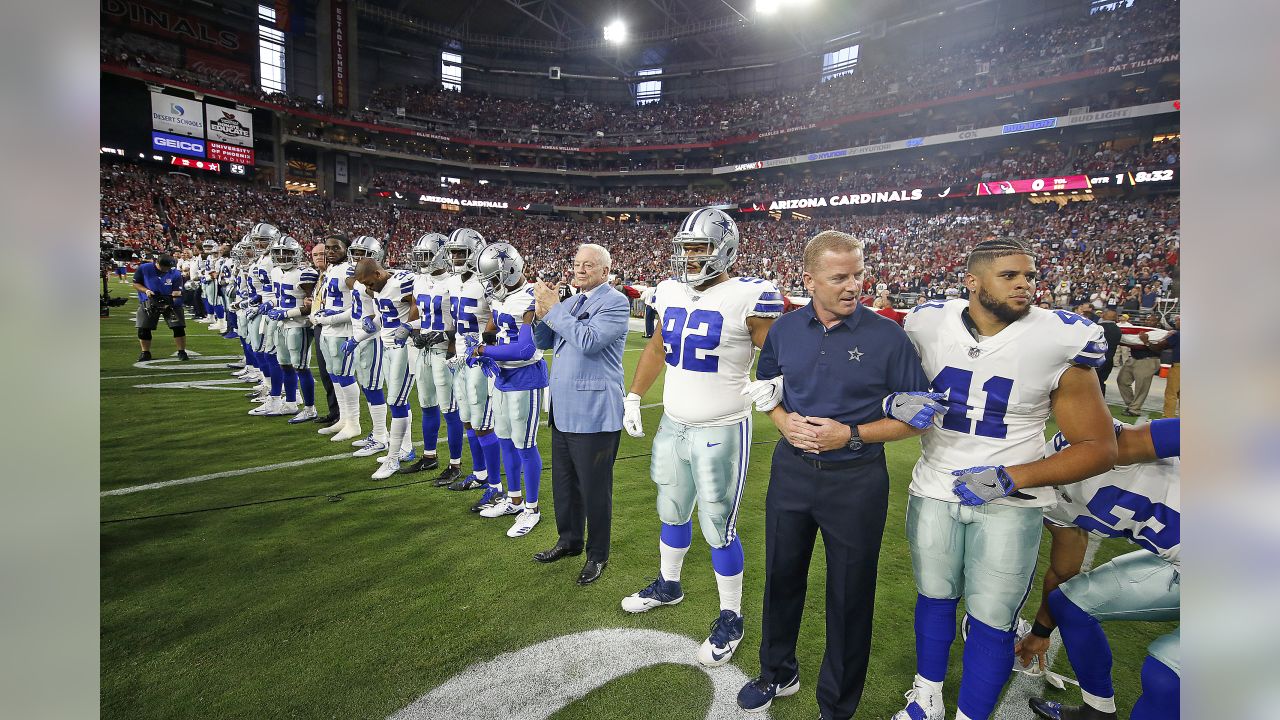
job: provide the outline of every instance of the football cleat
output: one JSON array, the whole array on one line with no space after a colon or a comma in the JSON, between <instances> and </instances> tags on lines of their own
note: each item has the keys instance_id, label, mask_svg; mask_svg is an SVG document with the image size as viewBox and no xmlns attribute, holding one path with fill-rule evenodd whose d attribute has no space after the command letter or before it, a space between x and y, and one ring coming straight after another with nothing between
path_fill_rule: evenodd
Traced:
<instances>
[{"instance_id":1,"label":"football cleat","mask_svg":"<svg viewBox=\"0 0 1280 720\"><path fill-rule=\"evenodd\" d=\"M142 351L139 356L137 362L148 361L152 359L152 354L148 351Z\"/></svg>"},{"instance_id":2,"label":"football cleat","mask_svg":"<svg viewBox=\"0 0 1280 720\"><path fill-rule=\"evenodd\" d=\"M283 401L278 404L274 411L270 411L265 415L272 416L296 415L301 411L296 402Z\"/></svg>"},{"instance_id":3,"label":"football cleat","mask_svg":"<svg viewBox=\"0 0 1280 720\"><path fill-rule=\"evenodd\" d=\"M526 508L517 515L516 519L511 528L507 529L507 536L511 538L521 537L528 534L540 521L540 512Z\"/></svg>"},{"instance_id":4,"label":"football cleat","mask_svg":"<svg viewBox=\"0 0 1280 720\"><path fill-rule=\"evenodd\" d=\"M461 477L460 466L450 463L445 470L438 475L433 481L433 485L437 487L445 487L450 485Z\"/></svg>"},{"instance_id":5,"label":"football cleat","mask_svg":"<svg viewBox=\"0 0 1280 720\"><path fill-rule=\"evenodd\" d=\"M245 362L231 362L224 365L229 369L238 370L242 370L247 369Z\"/></svg>"},{"instance_id":6,"label":"football cleat","mask_svg":"<svg viewBox=\"0 0 1280 720\"><path fill-rule=\"evenodd\" d=\"M352 442L352 447L361 447L370 441L374 440L374 435L372 429L367 436L361 439Z\"/></svg>"},{"instance_id":7,"label":"football cleat","mask_svg":"<svg viewBox=\"0 0 1280 720\"><path fill-rule=\"evenodd\" d=\"M926 684L917 676L914 681L912 689L905 693L907 704L905 708L893 715L891 720L945 720L945 709L942 694Z\"/></svg>"},{"instance_id":8,"label":"football cleat","mask_svg":"<svg viewBox=\"0 0 1280 720\"><path fill-rule=\"evenodd\" d=\"M314 407L305 407L289 420L289 424L298 424L311 421L318 417L318 413Z\"/></svg>"},{"instance_id":9,"label":"football cleat","mask_svg":"<svg viewBox=\"0 0 1280 720\"><path fill-rule=\"evenodd\" d=\"M709 636L700 646L697 656L699 663L708 667L715 667L728 663L743 638L743 617L731 610L723 609L711 625Z\"/></svg>"},{"instance_id":10,"label":"football cleat","mask_svg":"<svg viewBox=\"0 0 1280 720\"><path fill-rule=\"evenodd\" d=\"M683 600L684 595L679 581L666 581L660 574L650 585L638 592L623 599L621 605L624 610L631 613L645 612L659 606L677 604Z\"/></svg>"},{"instance_id":11,"label":"football cleat","mask_svg":"<svg viewBox=\"0 0 1280 720\"><path fill-rule=\"evenodd\" d=\"M362 431L358 422L352 422L342 426L344 427L329 439L335 442L347 441L362 435Z\"/></svg>"},{"instance_id":12,"label":"football cleat","mask_svg":"<svg viewBox=\"0 0 1280 720\"><path fill-rule=\"evenodd\" d=\"M277 396L267 396L259 406L247 412L247 414L257 416L266 416L272 414L280 405L282 400Z\"/></svg>"},{"instance_id":13,"label":"football cleat","mask_svg":"<svg viewBox=\"0 0 1280 720\"><path fill-rule=\"evenodd\" d=\"M239 339L240 337L236 331L232 330L229 330L221 334L221 337L225 339Z\"/></svg>"},{"instance_id":14,"label":"football cleat","mask_svg":"<svg viewBox=\"0 0 1280 720\"><path fill-rule=\"evenodd\" d=\"M385 441L380 441L369 438L361 448L353 452L353 457L367 457L376 455L387 450L387 445Z\"/></svg>"},{"instance_id":15,"label":"football cleat","mask_svg":"<svg viewBox=\"0 0 1280 720\"><path fill-rule=\"evenodd\" d=\"M796 694L800 687L798 671L787 683L773 683L764 681L763 677L758 677L744 685L737 695L737 704L748 713L759 713L767 711L774 699L778 697L785 697Z\"/></svg>"},{"instance_id":16,"label":"football cleat","mask_svg":"<svg viewBox=\"0 0 1280 720\"><path fill-rule=\"evenodd\" d=\"M401 465L400 474L410 474L437 468L439 464L436 455L424 455L411 465Z\"/></svg>"},{"instance_id":17,"label":"football cleat","mask_svg":"<svg viewBox=\"0 0 1280 720\"><path fill-rule=\"evenodd\" d=\"M397 458L399 462L403 463L414 462L417 458L416 452L412 449L411 449L406 452L402 450ZM386 460L386 456L381 456L377 458L378 463Z\"/></svg>"},{"instance_id":18,"label":"football cleat","mask_svg":"<svg viewBox=\"0 0 1280 720\"><path fill-rule=\"evenodd\" d=\"M1028 701L1029 707L1037 717L1052 720L1116 720L1118 716L1113 712L1104 712L1086 705L1080 706L1065 706L1060 703L1032 697Z\"/></svg>"},{"instance_id":19,"label":"football cleat","mask_svg":"<svg viewBox=\"0 0 1280 720\"><path fill-rule=\"evenodd\" d=\"M397 459L393 456L388 456L381 464L377 470L371 475L371 479L376 480L383 480L388 478L395 474L398 470L400 465Z\"/></svg>"},{"instance_id":20,"label":"football cleat","mask_svg":"<svg viewBox=\"0 0 1280 720\"><path fill-rule=\"evenodd\" d=\"M484 487L488 484L478 479L473 472L465 478L456 481L448 485L448 489L458 491L472 490Z\"/></svg>"},{"instance_id":21,"label":"football cleat","mask_svg":"<svg viewBox=\"0 0 1280 720\"><path fill-rule=\"evenodd\" d=\"M319 428L317 431L318 434L327 435L335 435L343 431L346 427L345 423L338 422L331 425L327 425Z\"/></svg>"},{"instance_id":22,"label":"football cleat","mask_svg":"<svg viewBox=\"0 0 1280 720\"><path fill-rule=\"evenodd\" d=\"M504 496L500 488L488 486L485 490L481 497L471 508L471 512L479 513L492 507L498 500Z\"/></svg>"},{"instance_id":23,"label":"football cleat","mask_svg":"<svg viewBox=\"0 0 1280 720\"><path fill-rule=\"evenodd\" d=\"M479 511L480 517L491 518L495 518L507 515L514 515L522 512L522 505L513 504L510 499L504 495L499 495L490 507Z\"/></svg>"}]
</instances>

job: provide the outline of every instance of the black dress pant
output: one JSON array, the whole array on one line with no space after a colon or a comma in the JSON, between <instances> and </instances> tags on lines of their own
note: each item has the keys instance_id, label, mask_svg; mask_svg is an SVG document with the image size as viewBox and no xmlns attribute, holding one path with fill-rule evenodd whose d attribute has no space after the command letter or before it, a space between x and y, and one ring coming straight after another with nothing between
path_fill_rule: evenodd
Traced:
<instances>
[{"instance_id":1,"label":"black dress pant","mask_svg":"<svg viewBox=\"0 0 1280 720\"><path fill-rule=\"evenodd\" d=\"M552 485L559 544L575 550L585 548L586 559L601 562L609 557L612 504L613 468L619 445L620 431L589 433L561 432L554 423L554 404L549 414L552 437Z\"/></svg>"},{"instance_id":2,"label":"black dress pant","mask_svg":"<svg viewBox=\"0 0 1280 720\"><path fill-rule=\"evenodd\" d=\"M339 413L338 403L333 383L327 371L327 365L321 348L319 326L313 331L313 355L317 360L320 379L325 391L328 410L328 415L336 417Z\"/></svg>"},{"instance_id":3,"label":"black dress pant","mask_svg":"<svg viewBox=\"0 0 1280 720\"><path fill-rule=\"evenodd\" d=\"M1114 361L1108 360L1097 370L1097 374L1104 398L1106 393L1105 384L1114 368Z\"/></svg>"},{"instance_id":4,"label":"black dress pant","mask_svg":"<svg viewBox=\"0 0 1280 720\"><path fill-rule=\"evenodd\" d=\"M808 570L817 532L822 532L826 554L826 649L817 680L817 701L825 719L844 720L854 715L862 696L869 660L878 559L887 512L889 481L883 453L845 469L817 469L800 458L791 446L781 439L774 450L766 502L766 538L765 583L760 654L762 677L777 683L787 683L798 669L795 651L805 599Z\"/></svg>"}]
</instances>

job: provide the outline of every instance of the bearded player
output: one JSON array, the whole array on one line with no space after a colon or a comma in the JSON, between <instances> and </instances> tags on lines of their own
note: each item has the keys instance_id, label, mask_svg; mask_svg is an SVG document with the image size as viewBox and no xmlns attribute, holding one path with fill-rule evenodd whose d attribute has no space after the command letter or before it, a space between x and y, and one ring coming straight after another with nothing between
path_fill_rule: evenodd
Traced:
<instances>
[{"instance_id":1,"label":"bearded player","mask_svg":"<svg viewBox=\"0 0 1280 720\"><path fill-rule=\"evenodd\" d=\"M741 393L749 381L755 348L763 345L770 326L784 308L776 286L764 280L731 276L728 271L737 257L739 237L735 222L721 211L705 207L686 216L676 233L671 261L674 277L658 284L653 301L662 326L645 347L624 403L624 427L633 438L644 435L639 404L666 364L668 368L663 394L664 413L652 446L651 478L657 486L657 509L660 522L660 572L654 583L621 601L624 610L635 613L681 602L684 596L680 581L682 563L691 543L693 510L697 505L701 533L709 545L722 608L698 654L699 663L712 667L728 662L743 636L741 601L744 560L742 546L736 532L736 520L748 464L752 431L750 399Z\"/></svg>"},{"instance_id":2,"label":"bearded player","mask_svg":"<svg viewBox=\"0 0 1280 720\"><path fill-rule=\"evenodd\" d=\"M1040 486L1075 482L1110 469L1116 457L1116 437L1093 370L1105 361L1106 344L1100 327L1071 312L1045 310L1032 305L1037 273L1035 260L1026 244L1011 238L980 242L969 255L964 281L970 299L927 303L914 308L903 326L918 351L933 390L945 396L948 410L940 425L921 436L922 454L913 471L908 500L907 529L918 596L915 611L917 674L906 706L894 720L944 719L942 692L950 648L956 632L958 599L965 597L967 630L956 720L985 720L992 712L1013 665L1016 620L1029 590L1038 557L1042 509L1055 501L1052 489ZM1072 447L1047 459L1044 455L1044 430L1051 411Z\"/></svg>"},{"instance_id":3,"label":"bearded player","mask_svg":"<svg viewBox=\"0 0 1280 720\"><path fill-rule=\"evenodd\" d=\"M1042 602L1030 635L1021 640L1016 649L1024 664L1038 660L1042 669L1052 630L1057 627L1080 686L1084 705L1068 706L1036 697L1028 701L1036 716L1053 720L1114 720L1118 717L1111 678L1112 654L1100 623L1112 620L1135 621L1177 621L1180 612L1180 420L1169 417L1138 427L1117 424L1119 453L1115 469L1079 483L1054 488L1058 502L1044 513L1052 538L1050 567L1044 578ZM1171 720L1179 717L1180 667L1179 630L1155 639L1141 670L1142 693L1129 716L1133 720ZM1125 538L1140 548L1081 574L1089 535L1102 538ZM1059 432L1045 450L1050 454L1061 452L1068 444Z\"/></svg>"},{"instance_id":4,"label":"bearded player","mask_svg":"<svg viewBox=\"0 0 1280 720\"><path fill-rule=\"evenodd\" d=\"M469 347L479 343L491 319L491 310L483 287L475 276L474 261L487 242L480 233L470 228L459 228L450 234L444 248L448 256L452 274L448 281L452 315L455 326L455 354L451 362L455 368L454 381L454 395L467 435L472 457L473 473L448 485L450 490L468 490L487 486L501 490L501 453L498 439L493 433L493 416L489 393L489 380L480 366L468 367L459 364L467 355Z\"/></svg>"},{"instance_id":5,"label":"bearded player","mask_svg":"<svg viewBox=\"0 0 1280 720\"><path fill-rule=\"evenodd\" d=\"M434 479L437 486L448 485L461 478L460 467L465 432L453 393L453 372L450 366L454 329L448 282L448 257L443 247L448 237L438 233L424 233L413 246L411 253L417 273L414 283L414 301L418 308L417 332L413 335L414 349L410 351L416 366L417 384L424 448L423 455L415 464L401 468L403 474L438 468L437 450L442 415L446 426L449 461L448 467Z\"/></svg>"},{"instance_id":6,"label":"bearded player","mask_svg":"<svg viewBox=\"0 0 1280 720\"><path fill-rule=\"evenodd\" d=\"M533 339L534 303L533 287L524 276L524 259L512 245L500 242L487 245L475 261L476 272L491 301L492 315L489 332L495 333L497 344L476 345L474 357L496 361L497 366L494 393L495 433L499 440L506 470L508 493L504 497L486 490L486 495L492 495L492 505L479 511L482 516L493 518L512 513L518 516L506 536L514 538L528 534L540 522L539 501L540 480L543 464L537 445L537 435L544 391L549 384L547 367Z\"/></svg>"}]
</instances>

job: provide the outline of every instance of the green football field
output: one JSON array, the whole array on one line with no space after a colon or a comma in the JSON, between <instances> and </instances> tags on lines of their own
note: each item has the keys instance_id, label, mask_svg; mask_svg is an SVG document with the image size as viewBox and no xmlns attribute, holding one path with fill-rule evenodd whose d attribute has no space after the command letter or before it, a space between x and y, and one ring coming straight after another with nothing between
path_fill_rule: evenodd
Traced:
<instances>
[{"instance_id":1,"label":"green football field","mask_svg":"<svg viewBox=\"0 0 1280 720\"><path fill-rule=\"evenodd\" d=\"M374 458L336 457L352 448L317 434L315 424L289 426L283 418L250 418L242 384L215 384L232 379L221 364L240 354L239 342L222 339L197 322L188 326L189 348L205 357L179 364L166 330L157 330L152 363L139 367L132 301L101 322L101 482L103 492L183 479L189 482L101 497L101 715L132 720L192 718L388 718L474 664L556 638L602 628L664 631L700 643L719 609L709 555L697 532L682 576L687 598L680 605L631 616L619 608L621 598L646 586L657 573L657 522L647 453L661 413L661 383L645 398L646 439L623 436L615 473L612 554L603 579L587 588L573 584L583 557L543 566L530 557L555 542L548 433L544 428L543 522L525 538L506 538L510 518L484 520L468 510L478 495L431 487L432 471L373 483ZM763 576L763 511L770 453L778 434L766 417L756 416L752 461L738 525L747 557L743 604L747 634L730 667L705 673L684 661L663 663L661 654L636 661L639 669L585 693L552 718L704 718L713 706L713 677L757 674ZM887 718L901 708L914 673L912 620L915 595L904 529L906 487L920 447L914 439L887 447L893 489L880 564L872 658L859 718ZM522 701L557 694L552 681L568 686L619 649L585 645L572 657L543 654L540 685L509 675L472 678L474 697L516 698L501 717L522 718ZM815 681L823 652L825 567L820 541L811 568L807 607L798 647L801 692L773 703L772 718L816 718ZM1138 694L1138 675L1147 644L1174 624L1108 623L1115 656L1114 676L1123 718ZM962 645L955 643L946 696L953 716ZM1101 544L1094 564L1134 548L1117 540ZM1078 703L1079 692L1070 688L1050 696ZM1021 702L1002 717L1031 717ZM1030 619L1038 603L1038 585L1023 614ZM638 351L644 340L633 332L626 347ZM1054 669L1072 676L1063 652ZM639 352L625 354L629 379ZM467 707L441 717L467 717ZM1040 571L1047 563L1047 533Z\"/></svg>"}]
</instances>

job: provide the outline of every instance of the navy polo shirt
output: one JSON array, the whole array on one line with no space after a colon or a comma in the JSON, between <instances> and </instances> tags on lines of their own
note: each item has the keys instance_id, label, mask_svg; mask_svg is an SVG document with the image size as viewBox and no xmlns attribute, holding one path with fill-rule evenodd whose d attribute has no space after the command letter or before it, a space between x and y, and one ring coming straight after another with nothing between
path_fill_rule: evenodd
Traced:
<instances>
[{"instance_id":1,"label":"navy polo shirt","mask_svg":"<svg viewBox=\"0 0 1280 720\"><path fill-rule=\"evenodd\" d=\"M919 356L904 330L894 321L877 314L860 303L850 316L827 330L817 318L812 303L780 317L771 326L759 358L756 376L762 380L784 375L782 406L787 410L806 416L831 418L849 425L867 424L884 418L883 401L889 394L899 391L927 391L929 387ZM819 459L834 462L881 455L884 443L868 443L857 453L844 448L818 454Z\"/></svg>"},{"instance_id":2,"label":"navy polo shirt","mask_svg":"<svg viewBox=\"0 0 1280 720\"><path fill-rule=\"evenodd\" d=\"M159 296L170 296L176 291L180 291L184 282L184 275L175 267L163 273L155 263L149 262L140 265L137 269L134 276L134 282L143 285ZM139 302L145 302L147 298L144 293L138 292Z\"/></svg>"}]
</instances>

